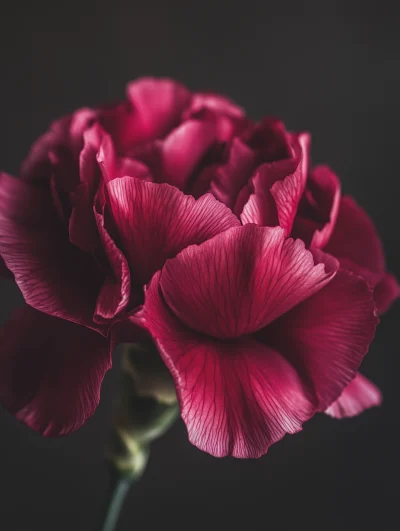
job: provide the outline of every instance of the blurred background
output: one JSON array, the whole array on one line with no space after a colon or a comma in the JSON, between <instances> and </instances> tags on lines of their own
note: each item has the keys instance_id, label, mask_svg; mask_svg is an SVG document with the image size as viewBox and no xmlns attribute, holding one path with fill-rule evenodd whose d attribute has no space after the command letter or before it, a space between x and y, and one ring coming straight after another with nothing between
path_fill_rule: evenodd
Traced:
<instances>
[{"instance_id":1,"label":"blurred background","mask_svg":"<svg viewBox=\"0 0 400 531\"><path fill-rule=\"evenodd\" d=\"M352 194L370 212L384 241L389 269L400 276L399 215L400 32L396 4L382 0L277 2L255 0L222 2L112 1L48 3L38 0L34 3L8 2L0 9L0 168L14 174L35 138L45 131L50 121L77 108L123 99L125 82L142 75L163 75L177 78L193 89L210 89L230 95L256 119L268 113L282 117L290 129L311 131L313 162L328 162L342 179L344 192ZM321 414L306 424L302 433L286 437L258 461L218 460L199 451L188 442L184 425L180 421L163 439L155 443L148 470L139 486L131 491L120 521L119 531L171 528L179 530L354 531L399 529L398 497L400 416L399 411L400 338L399 333L400 302L383 318L363 369L384 392L384 405L353 420L335 421ZM107 471L102 452L109 436L112 395L119 374L115 369L106 376L98 412L79 432L59 440L43 439L0 410L0 529L4 531L91 531L107 488ZM1 283L0 307L2 323L21 299L15 287Z\"/></svg>"}]
</instances>

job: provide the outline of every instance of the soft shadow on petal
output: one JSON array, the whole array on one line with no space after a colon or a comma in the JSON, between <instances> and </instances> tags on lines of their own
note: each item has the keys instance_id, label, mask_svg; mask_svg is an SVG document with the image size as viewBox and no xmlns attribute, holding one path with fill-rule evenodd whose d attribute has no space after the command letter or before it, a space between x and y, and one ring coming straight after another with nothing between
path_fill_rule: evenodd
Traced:
<instances>
[{"instance_id":1,"label":"soft shadow on petal","mask_svg":"<svg viewBox=\"0 0 400 531\"><path fill-rule=\"evenodd\" d=\"M374 293L379 313L384 313L400 295L400 288L397 280L393 274L387 272L382 242L370 217L350 196L344 196L341 201L337 222L325 250L338 258L342 266L364 277L374 287Z\"/></svg>"},{"instance_id":2,"label":"soft shadow on petal","mask_svg":"<svg viewBox=\"0 0 400 531\"><path fill-rule=\"evenodd\" d=\"M131 287L129 266L125 257L121 251L117 246L107 231L104 225L104 215L95 211L94 214L96 221L103 250L108 260L110 266L110 270L98 295L94 315L94 320L99 323L106 322L113 319L125 309L129 302L131 291Z\"/></svg>"},{"instance_id":3,"label":"soft shadow on petal","mask_svg":"<svg viewBox=\"0 0 400 531\"><path fill-rule=\"evenodd\" d=\"M266 328L261 335L267 344L281 353L292 363L314 391L319 404L318 409L322 411L338 398L345 387L352 381L373 338L378 321L372 290L364 280L348 271L340 270L329 284Z\"/></svg>"},{"instance_id":4,"label":"soft shadow on petal","mask_svg":"<svg viewBox=\"0 0 400 531\"><path fill-rule=\"evenodd\" d=\"M273 162L262 164L252 178L248 187L243 189L239 196L234 210L239 214L243 224L252 223L263 226L282 226L285 230L286 235L290 234L299 203L305 188L308 169L308 156L310 137L306 132L299 135L291 135L293 152L291 157Z\"/></svg>"},{"instance_id":5,"label":"soft shadow on petal","mask_svg":"<svg viewBox=\"0 0 400 531\"><path fill-rule=\"evenodd\" d=\"M48 314L83 324L90 327L94 326L92 317L96 299L101 283L99 273L91 256L84 254L69 242L67 234L61 225L51 200L50 191L47 186L32 184L1 173L0 178L0 253L9 269L14 275L16 282L21 290L26 302L35 308Z\"/></svg>"},{"instance_id":6,"label":"soft shadow on petal","mask_svg":"<svg viewBox=\"0 0 400 531\"><path fill-rule=\"evenodd\" d=\"M81 326L44 314L26 306L15 311L8 322L0 331L0 401L5 408L30 427L46 436L58 436L65 435L80 428L94 412L99 402L101 384L105 374L111 367L110 342L98 333Z\"/></svg>"},{"instance_id":7,"label":"soft shadow on petal","mask_svg":"<svg viewBox=\"0 0 400 531\"><path fill-rule=\"evenodd\" d=\"M340 202L340 181L333 171L328 166L317 166L310 174L307 181L306 189L300 202L293 226L291 235L294 237L299 237L309 246L319 248L323 248L329 240L334 229L338 214Z\"/></svg>"},{"instance_id":8,"label":"soft shadow on petal","mask_svg":"<svg viewBox=\"0 0 400 531\"><path fill-rule=\"evenodd\" d=\"M63 117L52 123L48 131L40 137L33 145L27 157L21 166L21 177L28 180L49 180L52 174L52 168L49 154L60 149L67 150L72 159L77 161L78 156L83 143L83 133L93 122L96 118L96 111L88 108L82 108L73 113L73 115Z\"/></svg>"},{"instance_id":9,"label":"soft shadow on petal","mask_svg":"<svg viewBox=\"0 0 400 531\"><path fill-rule=\"evenodd\" d=\"M251 175L256 163L256 153L239 139L235 137L229 150L228 158L228 162L220 167L215 171L215 175L211 183L210 190L216 198L233 210L239 193L247 183Z\"/></svg>"},{"instance_id":10,"label":"soft shadow on petal","mask_svg":"<svg viewBox=\"0 0 400 531\"><path fill-rule=\"evenodd\" d=\"M325 250L339 259L344 258L350 260L360 266L375 272L381 272L385 271L385 261L383 249L381 241L372 221L366 212L356 203L354 199L348 196L344 196L341 200L336 224Z\"/></svg>"},{"instance_id":11,"label":"soft shadow on petal","mask_svg":"<svg viewBox=\"0 0 400 531\"><path fill-rule=\"evenodd\" d=\"M100 242L95 218L93 214L93 207L98 190L102 190L103 184L118 177L133 176L140 178L148 178L150 172L141 162L118 156L111 138L97 122L84 133L84 145L79 157L80 183L73 195L73 208L69 223L69 234L71 242L85 251L92 252L99 246Z\"/></svg>"}]
</instances>

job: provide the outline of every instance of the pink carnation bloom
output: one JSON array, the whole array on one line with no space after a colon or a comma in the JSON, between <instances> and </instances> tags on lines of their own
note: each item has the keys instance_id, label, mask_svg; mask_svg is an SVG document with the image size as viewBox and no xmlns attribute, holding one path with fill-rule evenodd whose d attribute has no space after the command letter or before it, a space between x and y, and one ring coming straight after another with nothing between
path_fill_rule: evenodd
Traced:
<instances>
[{"instance_id":1,"label":"pink carnation bloom","mask_svg":"<svg viewBox=\"0 0 400 531\"><path fill-rule=\"evenodd\" d=\"M126 102L97 109L82 109L58 121L34 144L18 179L0 174L0 273L15 278L27 305L14 313L0 334L0 400L16 417L44 435L63 435L79 428L97 408L103 376L111 365L111 351L119 341L137 341L150 335L173 376L182 413L192 443L215 456L258 457L286 433L295 433L318 410L336 417L351 416L381 401L377 387L356 372L375 334L377 308L382 313L400 293L397 281L386 271L381 243L367 214L349 197L341 197L339 179L326 167L309 168L309 135L289 133L280 121L270 118L254 124L237 105L221 95L191 92L172 80L144 78L128 85Z\"/></svg>"}]
</instances>

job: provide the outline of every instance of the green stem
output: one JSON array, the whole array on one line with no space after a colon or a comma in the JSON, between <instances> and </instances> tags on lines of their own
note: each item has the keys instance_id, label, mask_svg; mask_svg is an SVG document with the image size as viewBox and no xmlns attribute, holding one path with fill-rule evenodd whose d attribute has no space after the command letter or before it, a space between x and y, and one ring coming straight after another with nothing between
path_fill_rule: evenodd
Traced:
<instances>
[{"instance_id":1,"label":"green stem","mask_svg":"<svg viewBox=\"0 0 400 531\"><path fill-rule=\"evenodd\" d=\"M119 517L124 501L129 490L134 481L134 478L122 473L113 467L112 466L112 471L110 485L108 491L104 509L102 514L98 531L115 531Z\"/></svg>"}]
</instances>

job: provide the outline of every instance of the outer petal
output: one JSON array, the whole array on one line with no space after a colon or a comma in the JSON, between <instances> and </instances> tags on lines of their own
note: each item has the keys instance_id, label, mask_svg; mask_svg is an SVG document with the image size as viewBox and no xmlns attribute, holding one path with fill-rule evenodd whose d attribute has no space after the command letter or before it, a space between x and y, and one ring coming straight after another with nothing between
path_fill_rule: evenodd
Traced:
<instances>
[{"instance_id":1,"label":"outer petal","mask_svg":"<svg viewBox=\"0 0 400 531\"><path fill-rule=\"evenodd\" d=\"M219 457L230 455L241 458L258 457L265 453L270 445L282 438L285 434L299 431L303 422L312 416L314 409L298 375L291 365L279 354L249 338L226 343L218 342L189 330L175 318L163 301L158 285L159 273L153 279L147 292L145 305L140 317L141 322L151 333L165 362L174 378L181 407L182 417L187 426L190 441L202 450Z\"/></svg>"},{"instance_id":2,"label":"outer petal","mask_svg":"<svg viewBox=\"0 0 400 531\"><path fill-rule=\"evenodd\" d=\"M76 430L93 414L99 402L101 385L104 375L111 366L110 348L109 343L103 336L84 327L44 314L27 306L15 311L8 323L0 332L0 402L21 421L46 436L60 436Z\"/></svg>"},{"instance_id":3,"label":"outer petal","mask_svg":"<svg viewBox=\"0 0 400 531\"><path fill-rule=\"evenodd\" d=\"M92 316L95 302L100 283L91 257L83 254L69 242L52 205L48 186L36 186L21 180L15 179L5 174L0 175L0 253L9 269L14 275L27 303L45 313L90 326L93 326Z\"/></svg>"},{"instance_id":4,"label":"outer petal","mask_svg":"<svg viewBox=\"0 0 400 531\"><path fill-rule=\"evenodd\" d=\"M380 405L382 401L382 396L380 390L369 380L358 372L355 377L349 385L344 390L338 399L326 409L325 413L332 417L340 419L340 418L351 417L358 415L366 409Z\"/></svg>"},{"instance_id":5,"label":"outer petal","mask_svg":"<svg viewBox=\"0 0 400 531\"><path fill-rule=\"evenodd\" d=\"M78 155L83 143L83 134L86 128L90 127L96 117L96 113L93 109L84 108L77 111L71 116L67 116L60 119L51 124L49 131L40 137L33 145L27 158L21 166L21 174L22 178L30 180L48 180L52 174L52 168L49 154L59 150L67 150L73 159L77 160Z\"/></svg>"},{"instance_id":6,"label":"outer petal","mask_svg":"<svg viewBox=\"0 0 400 531\"><path fill-rule=\"evenodd\" d=\"M321 290L273 323L263 331L264 341L289 359L313 390L318 401L318 408L322 411L338 398L344 389L352 380L374 336L376 326L378 321L372 291L364 280L347 271L340 270L332 281Z\"/></svg>"},{"instance_id":7,"label":"outer petal","mask_svg":"<svg viewBox=\"0 0 400 531\"><path fill-rule=\"evenodd\" d=\"M129 262L134 280L141 285L146 284L153 274L162 267L167 259L173 257L188 245L200 243L231 227L239 225L238 219L209 193L196 201L192 196L185 195L174 187L167 184L156 184L142 181L138 179L125 177L111 181L107 186L109 206L126 255Z\"/></svg>"},{"instance_id":8,"label":"outer petal","mask_svg":"<svg viewBox=\"0 0 400 531\"><path fill-rule=\"evenodd\" d=\"M292 230L292 237L299 237L308 245L315 248L323 248L327 243L334 229L339 210L340 200L340 182L338 178L330 168L325 166L316 166L309 176L305 192L299 206Z\"/></svg>"},{"instance_id":9,"label":"outer petal","mask_svg":"<svg viewBox=\"0 0 400 531\"><path fill-rule=\"evenodd\" d=\"M337 221L331 237L326 247L326 251L332 254L338 258L345 258L366 269L376 272L385 272L385 260L381 241L377 232L371 220L366 212L349 196L344 196L341 200Z\"/></svg>"},{"instance_id":10,"label":"outer petal","mask_svg":"<svg viewBox=\"0 0 400 531\"><path fill-rule=\"evenodd\" d=\"M333 277L338 266L337 261L321 253L319 259L326 261L315 266L312 254L304 249L304 243L299 240L285 239L283 230L279 227L273 229L248 225L224 232L199 246L192 246L184 250L174 259L167 262L163 269L160 284L166 302L180 320L192 329L217 338L232 338L250 334L262 328L323 287Z\"/></svg>"},{"instance_id":11,"label":"outer petal","mask_svg":"<svg viewBox=\"0 0 400 531\"><path fill-rule=\"evenodd\" d=\"M339 259L343 267L347 268L364 277L374 288L378 311L383 314L390 306L400 295L400 287L394 275L386 272L385 259L381 241L372 221L364 210L350 196L344 196L341 201L338 218L332 235L325 249Z\"/></svg>"}]
</instances>

